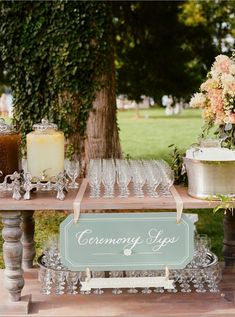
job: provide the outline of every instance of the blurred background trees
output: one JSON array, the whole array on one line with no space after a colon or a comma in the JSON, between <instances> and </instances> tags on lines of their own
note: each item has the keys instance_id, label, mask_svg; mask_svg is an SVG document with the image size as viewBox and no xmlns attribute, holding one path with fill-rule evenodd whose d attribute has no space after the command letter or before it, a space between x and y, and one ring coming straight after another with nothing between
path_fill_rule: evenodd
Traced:
<instances>
[{"instance_id":1,"label":"blurred background trees","mask_svg":"<svg viewBox=\"0 0 235 317\"><path fill-rule=\"evenodd\" d=\"M35 2L23 1L1 2L0 51L0 82L3 91L6 85L11 86L14 98L14 121L25 135L31 129L33 123L46 116L54 120L65 133L74 148L68 147L72 154L73 150L83 158L121 156L116 120L116 94L126 95L130 100L140 101L142 94L150 97L159 104L162 96L168 94L186 99L196 91L204 78L216 55L220 53L230 54L234 46L235 24L235 7L233 1L214 0L192 1L75 1L39 1Z\"/></svg>"},{"instance_id":2,"label":"blurred background trees","mask_svg":"<svg viewBox=\"0 0 235 317\"><path fill-rule=\"evenodd\" d=\"M141 95L151 96L157 101L163 94L171 94L178 97L188 97L196 90L204 78L216 55L222 53L230 54L234 46L235 24L235 7L233 1L172 1L124 2L116 3L115 8L116 17L114 21L116 34L116 57L118 92L127 95L132 99L139 100Z\"/></svg>"}]
</instances>

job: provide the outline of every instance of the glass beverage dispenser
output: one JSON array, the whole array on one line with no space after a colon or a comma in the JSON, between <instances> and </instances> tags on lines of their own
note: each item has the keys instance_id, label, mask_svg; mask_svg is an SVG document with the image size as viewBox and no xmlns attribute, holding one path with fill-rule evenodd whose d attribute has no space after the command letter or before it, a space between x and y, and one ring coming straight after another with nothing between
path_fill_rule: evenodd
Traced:
<instances>
[{"instance_id":1,"label":"glass beverage dispenser","mask_svg":"<svg viewBox=\"0 0 235 317\"><path fill-rule=\"evenodd\" d=\"M10 125L6 124L4 119L0 117L0 182L4 182L3 181L6 175L12 174L16 171L19 172L20 168L20 142L21 138L20 133L17 132L13 130L13 129Z\"/></svg>"},{"instance_id":2,"label":"glass beverage dispenser","mask_svg":"<svg viewBox=\"0 0 235 317\"><path fill-rule=\"evenodd\" d=\"M27 134L27 170L33 177L37 177L41 180L47 181L50 177L55 176L64 171L64 135L62 131L57 131L57 125L49 122L43 118L41 123L33 125L34 131Z\"/></svg>"}]
</instances>

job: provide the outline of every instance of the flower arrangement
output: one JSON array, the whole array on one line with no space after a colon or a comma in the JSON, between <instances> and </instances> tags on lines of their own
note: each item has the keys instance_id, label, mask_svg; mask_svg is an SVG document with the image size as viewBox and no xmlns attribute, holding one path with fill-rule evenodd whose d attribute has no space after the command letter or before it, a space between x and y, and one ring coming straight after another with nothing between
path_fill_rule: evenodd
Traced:
<instances>
[{"instance_id":1,"label":"flower arrangement","mask_svg":"<svg viewBox=\"0 0 235 317\"><path fill-rule=\"evenodd\" d=\"M218 125L219 127L220 136L224 137L225 140L227 138L223 136L229 131L230 135L230 139L235 137L234 133L235 117L235 55L231 58L225 55L218 55L215 59L215 61L210 71L207 76L207 80L201 85L199 93L195 93L191 99L190 104L191 107L198 107L203 109L203 116L204 120L208 126ZM224 135L221 135L222 131ZM231 147L231 144L228 146Z\"/></svg>"}]
</instances>

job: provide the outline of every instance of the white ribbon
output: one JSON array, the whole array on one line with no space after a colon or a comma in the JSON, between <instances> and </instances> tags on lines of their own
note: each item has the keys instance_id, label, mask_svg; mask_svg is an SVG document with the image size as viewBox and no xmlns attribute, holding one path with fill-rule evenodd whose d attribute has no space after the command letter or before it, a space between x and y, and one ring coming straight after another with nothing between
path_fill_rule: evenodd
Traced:
<instances>
[{"instance_id":1,"label":"white ribbon","mask_svg":"<svg viewBox=\"0 0 235 317\"><path fill-rule=\"evenodd\" d=\"M83 179L82 183L75 199L73 203L74 215L74 222L76 223L78 220L80 215L81 203L82 200L88 183L87 179Z\"/></svg>"},{"instance_id":2,"label":"white ribbon","mask_svg":"<svg viewBox=\"0 0 235 317\"><path fill-rule=\"evenodd\" d=\"M177 215L176 214L177 222L178 223L179 223L181 219L183 208L183 201L181 197L177 191L174 186L171 186L170 191L175 201L176 205L176 209Z\"/></svg>"}]
</instances>

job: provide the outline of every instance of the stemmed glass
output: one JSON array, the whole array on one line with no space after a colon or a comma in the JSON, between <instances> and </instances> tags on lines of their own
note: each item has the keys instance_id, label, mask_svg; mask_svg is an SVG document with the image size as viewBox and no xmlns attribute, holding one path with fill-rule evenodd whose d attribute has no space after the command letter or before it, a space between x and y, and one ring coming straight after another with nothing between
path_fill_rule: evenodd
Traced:
<instances>
[{"instance_id":1,"label":"stemmed glass","mask_svg":"<svg viewBox=\"0 0 235 317\"><path fill-rule=\"evenodd\" d=\"M78 293L77 290L78 286L79 274L78 272L67 272L66 276L67 284L67 293L69 294L76 295Z\"/></svg>"},{"instance_id":2,"label":"stemmed glass","mask_svg":"<svg viewBox=\"0 0 235 317\"><path fill-rule=\"evenodd\" d=\"M164 291L164 287L155 287L153 291L156 293L164 293L165 289ZM159 270L154 272L155 274L155 276L165 276L165 271L163 270Z\"/></svg>"},{"instance_id":3,"label":"stemmed glass","mask_svg":"<svg viewBox=\"0 0 235 317\"><path fill-rule=\"evenodd\" d=\"M132 177L133 181L135 194L136 196L141 198L144 197L143 188L144 185L146 181L146 177L144 173L144 169L143 165L141 161L136 161L130 160L130 164L132 173Z\"/></svg>"},{"instance_id":4,"label":"stemmed glass","mask_svg":"<svg viewBox=\"0 0 235 317\"><path fill-rule=\"evenodd\" d=\"M100 196L101 177L101 160L99 159L95 160L90 160L90 162L88 168L88 179L91 190L90 193L90 198L99 198Z\"/></svg>"},{"instance_id":5,"label":"stemmed glass","mask_svg":"<svg viewBox=\"0 0 235 317\"><path fill-rule=\"evenodd\" d=\"M154 276L154 272L152 271L141 271L141 272L140 276L143 277L150 277ZM152 291L149 287L145 287L142 291L142 293L147 294L153 293L152 292Z\"/></svg>"},{"instance_id":6,"label":"stemmed glass","mask_svg":"<svg viewBox=\"0 0 235 317\"><path fill-rule=\"evenodd\" d=\"M51 294L52 284L53 284L52 277L52 270L48 269L46 269L45 273L42 280L42 294L47 295Z\"/></svg>"},{"instance_id":7,"label":"stemmed glass","mask_svg":"<svg viewBox=\"0 0 235 317\"><path fill-rule=\"evenodd\" d=\"M188 270L183 270L182 269L181 274L179 278L179 281L181 289L181 292L187 293L191 292L189 281L191 281L192 277L190 273L189 274Z\"/></svg>"},{"instance_id":8,"label":"stemmed glass","mask_svg":"<svg viewBox=\"0 0 235 317\"><path fill-rule=\"evenodd\" d=\"M83 291L81 289L81 282L84 282L86 279L87 275L85 271L82 271L78 273L79 280L80 286L80 294L84 295L88 295L91 294L91 290Z\"/></svg>"},{"instance_id":9,"label":"stemmed glass","mask_svg":"<svg viewBox=\"0 0 235 317\"><path fill-rule=\"evenodd\" d=\"M115 167L114 162L112 159L110 160L103 159L102 164L102 182L105 188L104 197L107 198L112 198L114 195L114 187L116 175L116 171Z\"/></svg>"},{"instance_id":10,"label":"stemmed glass","mask_svg":"<svg viewBox=\"0 0 235 317\"><path fill-rule=\"evenodd\" d=\"M161 175L161 195L165 197L167 197L171 196L170 189L171 187L174 183L174 173L173 171L167 163L163 160L157 160L159 161L155 161L156 165L159 167Z\"/></svg>"},{"instance_id":11,"label":"stemmed glass","mask_svg":"<svg viewBox=\"0 0 235 317\"><path fill-rule=\"evenodd\" d=\"M219 282L220 282L222 277L222 273L220 268L218 264L217 266L213 267L209 267L205 272L205 276L208 283L209 292L213 293L217 293L221 291L219 290L218 286Z\"/></svg>"},{"instance_id":12,"label":"stemmed glass","mask_svg":"<svg viewBox=\"0 0 235 317\"><path fill-rule=\"evenodd\" d=\"M129 193L128 186L131 180L131 176L130 167L128 163L126 161L122 160L116 160L117 179L117 181L120 191L119 197L121 198L125 198L128 197Z\"/></svg>"},{"instance_id":13,"label":"stemmed glass","mask_svg":"<svg viewBox=\"0 0 235 317\"><path fill-rule=\"evenodd\" d=\"M193 278L192 279L193 284L194 282L194 286L195 288L197 293L205 293L206 291L204 283L205 282L204 271L203 269L198 269L195 271L197 271Z\"/></svg>"},{"instance_id":14,"label":"stemmed glass","mask_svg":"<svg viewBox=\"0 0 235 317\"><path fill-rule=\"evenodd\" d=\"M43 262L47 268L48 267L55 269L59 261L59 236L56 234L52 235L51 235L45 243L43 247L43 254L44 254L43 258Z\"/></svg>"},{"instance_id":15,"label":"stemmed glass","mask_svg":"<svg viewBox=\"0 0 235 317\"><path fill-rule=\"evenodd\" d=\"M66 173L70 179L70 184L69 182L68 188L75 189L79 188L79 184L76 181L77 177L79 176L80 170L80 166L79 161L74 161L66 160L65 163L65 169Z\"/></svg>"},{"instance_id":16,"label":"stemmed glass","mask_svg":"<svg viewBox=\"0 0 235 317\"><path fill-rule=\"evenodd\" d=\"M63 271L54 271L53 274L54 272L55 286L55 291L56 295L63 295L65 293L64 288L65 290L66 278L66 273Z\"/></svg>"},{"instance_id":17,"label":"stemmed glass","mask_svg":"<svg viewBox=\"0 0 235 317\"><path fill-rule=\"evenodd\" d=\"M105 276L105 272L103 271L93 271L92 273L92 277L95 278L104 278ZM97 295L102 295L104 292L105 291L100 288L96 289L92 292Z\"/></svg>"},{"instance_id":18,"label":"stemmed glass","mask_svg":"<svg viewBox=\"0 0 235 317\"><path fill-rule=\"evenodd\" d=\"M197 234L195 237L195 261L197 265L198 266L203 267L207 265L208 264L208 260L206 255L210 248L211 242L209 237L205 234Z\"/></svg>"},{"instance_id":19,"label":"stemmed glass","mask_svg":"<svg viewBox=\"0 0 235 317\"><path fill-rule=\"evenodd\" d=\"M109 275L111 278L116 278L123 277L123 271L111 271L110 270ZM117 295L122 294L122 290L119 288L115 288L112 290L112 294Z\"/></svg>"},{"instance_id":20,"label":"stemmed glass","mask_svg":"<svg viewBox=\"0 0 235 317\"><path fill-rule=\"evenodd\" d=\"M143 161L143 166L144 164L146 178L147 186L147 190L149 197L158 197L156 190L159 185L161 181L161 178L159 169L157 165L154 165L153 161Z\"/></svg>"},{"instance_id":21,"label":"stemmed glass","mask_svg":"<svg viewBox=\"0 0 235 317\"><path fill-rule=\"evenodd\" d=\"M178 292L177 288L176 283L180 278L181 274L181 271L179 270L170 270L170 274L169 279L172 279L173 281L173 283L174 289L168 289L167 291L171 293L176 293Z\"/></svg>"},{"instance_id":22,"label":"stemmed glass","mask_svg":"<svg viewBox=\"0 0 235 317\"><path fill-rule=\"evenodd\" d=\"M140 276L140 273L137 271L125 271L126 278L127 277L136 277ZM131 294L135 294L139 292L138 291L135 287L132 287L126 291Z\"/></svg>"}]
</instances>

